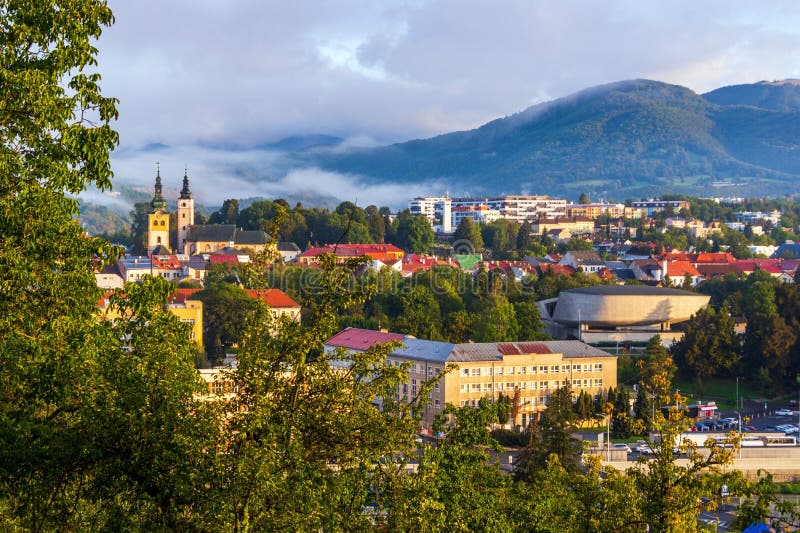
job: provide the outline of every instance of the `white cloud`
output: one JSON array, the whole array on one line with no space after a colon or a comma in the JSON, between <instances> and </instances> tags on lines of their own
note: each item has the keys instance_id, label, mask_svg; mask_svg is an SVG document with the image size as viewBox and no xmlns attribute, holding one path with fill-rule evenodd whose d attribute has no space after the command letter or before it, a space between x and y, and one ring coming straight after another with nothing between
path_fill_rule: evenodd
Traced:
<instances>
[{"instance_id":1,"label":"white cloud","mask_svg":"<svg viewBox=\"0 0 800 533\"><path fill-rule=\"evenodd\" d=\"M472 128L497 117L598 84L633 78L654 78L704 92L723 85L800 76L800 3L790 0L771 2L769 7L743 0L678 0L670 2L563 0L556 2L521 0L384 0L377 2L310 0L299 2L244 0L225 2L218 0L110 0L117 20L98 43L104 92L120 99L121 153L131 153L148 143L159 142L172 146L251 146L296 134L323 133L384 143ZM159 154L208 177L207 188L215 188L215 176L239 156L208 150L196 153L183 148ZM155 158L145 155L134 158L117 157L114 165L121 180L151 179ZM250 178L267 172L260 162L250 161L245 167L242 192L256 190Z\"/></svg>"}]
</instances>

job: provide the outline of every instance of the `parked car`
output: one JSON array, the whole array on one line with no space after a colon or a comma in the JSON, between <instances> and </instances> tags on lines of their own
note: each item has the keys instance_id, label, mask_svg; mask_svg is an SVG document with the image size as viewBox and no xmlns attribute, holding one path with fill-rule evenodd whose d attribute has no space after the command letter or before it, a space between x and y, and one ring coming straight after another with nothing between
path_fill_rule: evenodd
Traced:
<instances>
[{"instance_id":1,"label":"parked car","mask_svg":"<svg viewBox=\"0 0 800 533\"><path fill-rule=\"evenodd\" d=\"M755 432L760 431L754 426L750 425L746 425L741 428L744 430L750 432Z\"/></svg>"},{"instance_id":2,"label":"parked car","mask_svg":"<svg viewBox=\"0 0 800 533\"><path fill-rule=\"evenodd\" d=\"M647 455L651 455L654 453L649 444L643 444L638 447L638 451L640 454Z\"/></svg>"},{"instance_id":3,"label":"parked car","mask_svg":"<svg viewBox=\"0 0 800 533\"><path fill-rule=\"evenodd\" d=\"M616 443L611 445L610 449L613 450L624 450L628 453L631 453L631 449L628 444L624 443Z\"/></svg>"},{"instance_id":4,"label":"parked car","mask_svg":"<svg viewBox=\"0 0 800 533\"><path fill-rule=\"evenodd\" d=\"M778 409L775 413L776 415L781 416L790 416L794 414L792 410L784 408L782 409Z\"/></svg>"}]
</instances>

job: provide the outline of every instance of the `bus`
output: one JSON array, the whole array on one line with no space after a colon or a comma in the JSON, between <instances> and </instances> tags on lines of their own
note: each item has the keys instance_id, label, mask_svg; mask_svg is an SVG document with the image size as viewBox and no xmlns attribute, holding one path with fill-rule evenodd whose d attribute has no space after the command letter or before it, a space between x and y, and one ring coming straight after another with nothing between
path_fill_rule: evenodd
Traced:
<instances>
[{"instance_id":1,"label":"bus","mask_svg":"<svg viewBox=\"0 0 800 533\"><path fill-rule=\"evenodd\" d=\"M787 436L767 436L763 437L764 441L767 446L797 446L797 438L793 436Z\"/></svg>"}]
</instances>

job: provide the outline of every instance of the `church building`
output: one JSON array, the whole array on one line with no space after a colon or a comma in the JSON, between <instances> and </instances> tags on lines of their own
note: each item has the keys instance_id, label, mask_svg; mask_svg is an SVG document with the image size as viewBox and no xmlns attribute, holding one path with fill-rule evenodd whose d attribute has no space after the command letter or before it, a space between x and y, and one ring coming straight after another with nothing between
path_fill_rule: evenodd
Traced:
<instances>
[{"instance_id":1,"label":"church building","mask_svg":"<svg viewBox=\"0 0 800 533\"><path fill-rule=\"evenodd\" d=\"M188 173L185 169L182 188L177 203L177 232L176 253L191 255L213 253L223 253L227 249L239 248L251 250L258 253L275 246L269 235L260 230L243 230L232 224L194 225L195 208L189 185ZM162 194L162 185L159 166L157 172L153 197L148 215L147 255L171 255L170 238L170 214L167 210L167 203Z\"/></svg>"}]
</instances>

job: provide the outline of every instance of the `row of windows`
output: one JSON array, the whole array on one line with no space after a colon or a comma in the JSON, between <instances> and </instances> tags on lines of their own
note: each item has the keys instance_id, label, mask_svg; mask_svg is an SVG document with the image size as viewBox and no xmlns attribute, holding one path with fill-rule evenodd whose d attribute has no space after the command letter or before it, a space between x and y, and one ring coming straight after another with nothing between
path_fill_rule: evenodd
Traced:
<instances>
[{"instance_id":1,"label":"row of windows","mask_svg":"<svg viewBox=\"0 0 800 533\"><path fill-rule=\"evenodd\" d=\"M424 375L426 371L426 366L422 364L412 363L411 366L410 373L420 373ZM432 377L437 376L441 374L441 369L434 367L427 367L427 376ZM404 361L402 361L387 359L386 366L391 366L400 367Z\"/></svg>"},{"instance_id":2,"label":"row of windows","mask_svg":"<svg viewBox=\"0 0 800 533\"><path fill-rule=\"evenodd\" d=\"M550 395L540 397L521 397L520 401L522 405L545 405L549 404L550 400ZM470 399L468 400L461 400L461 406L468 406L477 407L479 400L477 399Z\"/></svg>"},{"instance_id":3,"label":"row of windows","mask_svg":"<svg viewBox=\"0 0 800 533\"><path fill-rule=\"evenodd\" d=\"M460 388L461 393L488 391L512 391L517 388L521 390L553 390L561 386L569 384L570 380L566 380L560 381L555 380L551 381L504 382L490 383L461 383ZM571 384L573 388L580 388L603 387L603 378L587 379L575 379L571 380Z\"/></svg>"},{"instance_id":4,"label":"row of windows","mask_svg":"<svg viewBox=\"0 0 800 533\"><path fill-rule=\"evenodd\" d=\"M491 376L512 375L516 374L523 375L528 374L569 373L594 372L602 372L603 368L603 363L585 363L581 364L573 364L529 366L485 367L461 368L461 377L474 376Z\"/></svg>"}]
</instances>

